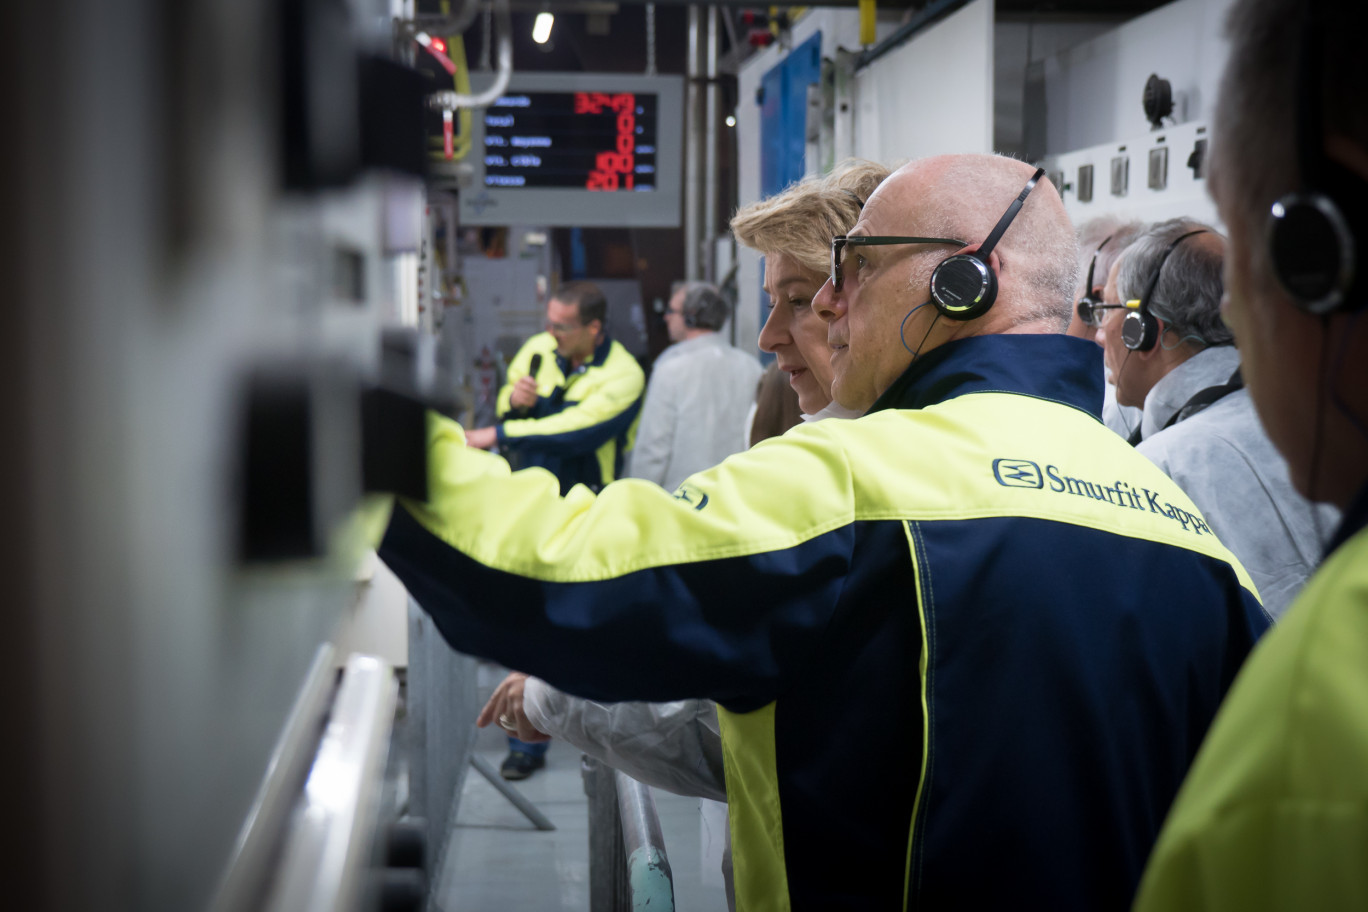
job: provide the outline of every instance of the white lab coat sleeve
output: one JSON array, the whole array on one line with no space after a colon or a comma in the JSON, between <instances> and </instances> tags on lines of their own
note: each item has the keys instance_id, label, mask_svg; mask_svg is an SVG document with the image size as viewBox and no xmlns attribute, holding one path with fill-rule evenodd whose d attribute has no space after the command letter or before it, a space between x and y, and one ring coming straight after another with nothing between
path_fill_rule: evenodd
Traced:
<instances>
[{"instance_id":1,"label":"white lab coat sleeve","mask_svg":"<svg viewBox=\"0 0 1368 912\"><path fill-rule=\"evenodd\" d=\"M720 733L714 704L706 700L685 700L662 703L633 702L606 704L571 696L534 677L529 677L524 686L523 709L535 728L574 747L641 782L681 795L726 801Z\"/></svg>"}]
</instances>

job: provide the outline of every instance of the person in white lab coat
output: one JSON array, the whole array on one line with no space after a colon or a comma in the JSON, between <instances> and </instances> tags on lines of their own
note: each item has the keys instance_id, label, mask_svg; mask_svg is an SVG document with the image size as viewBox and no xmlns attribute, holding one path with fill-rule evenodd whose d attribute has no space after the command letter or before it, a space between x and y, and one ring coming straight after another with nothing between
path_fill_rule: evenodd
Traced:
<instances>
[{"instance_id":1,"label":"person in white lab coat","mask_svg":"<svg viewBox=\"0 0 1368 912\"><path fill-rule=\"evenodd\" d=\"M1177 218L1154 225L1127 248L1115 276L1117 302L1106 310L1097 336L1122 405L1143 405L1141 420L1133 430L1138 450L1160 466L1191 497L1221 541L1234 552L1254 580L1266 610L1277 620L1313 571L1339 518L1333 507L1313 505L1294 489L1286 462L1265 433L1239 372L1241 357L1220 314L1225 238L1201 223Z\"/></svg>"},{"instance_id":2,"label":"person in white lab coat","mask_svg":"<svg viewBox=\"0 0 1368 912\"><path fill-rule=\"evenodd\" d=\"M757 358L730 345L720 331L726 323L732 309L720 290L708 283L694 282L676 286L664 314L672 344L657 360L646 391L627 475L652 481L672 491L687 477L718 463L741 448L737 432L753 400L753 393L762 370Z\"/></svg>"}]
</instances>

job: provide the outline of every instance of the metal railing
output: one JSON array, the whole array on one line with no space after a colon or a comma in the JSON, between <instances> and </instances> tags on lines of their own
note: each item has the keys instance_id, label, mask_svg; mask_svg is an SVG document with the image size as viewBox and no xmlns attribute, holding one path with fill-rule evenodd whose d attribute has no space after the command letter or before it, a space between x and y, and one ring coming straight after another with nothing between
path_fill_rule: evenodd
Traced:
<instances>
[{"instance_id":1,"label":"metal railing","mask_svg":"<svg viewBox=\"0 0 1368 912\"><path fill-rule=\"evenodd\" d=\"M582 762L582 774L588 802L590 854L590 912L619 912L648 909L652 912L671 912L674 908L673 880L654 800L648 787L586 755Z\"/></svg>"}]
</instances>

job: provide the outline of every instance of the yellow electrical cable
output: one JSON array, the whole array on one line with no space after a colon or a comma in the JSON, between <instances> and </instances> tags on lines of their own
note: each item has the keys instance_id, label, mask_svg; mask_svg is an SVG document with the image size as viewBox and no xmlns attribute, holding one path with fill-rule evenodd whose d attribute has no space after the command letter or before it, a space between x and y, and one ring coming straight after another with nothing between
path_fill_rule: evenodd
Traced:
<instances>
[{"instance_id":1,"label":"yellow electrical cable","mask_svg":"<svg viewBox=\"0 0 1368 912\"><path fill-rule=\"evenodd\" d=\"M468 66L463 37L459 35L452 35L447 40L449 55L456 67L453 79L457 93L467 95L471 94L471 90ZM453 158L457 160L463 159L469 152L471 147L472 117L470 109L462 107L457 113L460 132L454 140Z\"/></svg>"}]
</instances>

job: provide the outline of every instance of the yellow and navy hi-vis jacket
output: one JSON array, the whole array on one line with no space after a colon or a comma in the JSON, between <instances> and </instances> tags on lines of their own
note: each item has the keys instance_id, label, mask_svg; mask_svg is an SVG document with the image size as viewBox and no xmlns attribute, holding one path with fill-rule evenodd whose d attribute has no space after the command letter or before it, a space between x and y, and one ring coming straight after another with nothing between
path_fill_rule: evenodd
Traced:
<instances>
[{"instance_id":1,"label":"yellow and navy hi-vis jacket","mask_svg":"<svg viewBox=\"0 0 1368 912\"><path fill-rule=\"evenodd\" d=\"M606 336L596 347L592 358L573 371L567 359L557 354L556 339L548 332L530 337L511 362L497 402L499 444L522 466L541 466L560 478L562 494L579 482L597 490L618 476L624 454L631 446L644 391L644 373L634 357L620 344ZM510 402L513 385L530 371L532 356L543 355L536 379L539 399L524 416L515 414Z\"/></svg>"},{"instance_id":2,"label":"yellow and navy hi-vis jacket","mask_svg":"<svg viewBox=\"0 0 1368 912\"><path fill-rule=\"evenodd\" d=\"M458 425L432 417L429 501L395 509L380 552L454 647L540 676L559 687L596 700L715 698L722 716L738 907L743 910L1021 907L1089 910L1127 907L1166 811L1223 695L1267 620L1247 575L1176 485L1101 423L1100 349L1067 336L1012 335L961 339L921 356L863 419L803 425L690 478L674 495L635 479L612 483L596 496L581 486L560 499L554 479L537 469L514 473L496 456L464 448Z\"/></svg>"}]
</instances>

